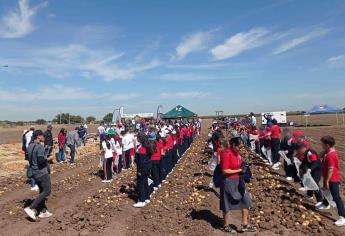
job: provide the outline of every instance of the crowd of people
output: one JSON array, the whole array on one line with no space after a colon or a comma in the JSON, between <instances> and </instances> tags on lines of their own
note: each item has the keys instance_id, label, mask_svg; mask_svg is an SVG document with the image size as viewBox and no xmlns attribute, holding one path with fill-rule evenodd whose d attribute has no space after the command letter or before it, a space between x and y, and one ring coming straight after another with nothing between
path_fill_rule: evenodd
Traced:
<instances>
[{"instance_id":1,"label":"crowd of people","mask_svg":"<svg viewBox=\"0 0 345 236\"><path fill-rule=\"evenodd\" d=\"M146 122L142 121L135 123L123 123L112 124L106 127L102 124L98 127L97 131L100 138L100 148L102 152L100 163L103 169L103 178L102 182L106 183L110 182L123 171L129 170L135 163L137 167L137 182L138 200L134 207L141 208L150 202L150 197L161 185L169 175L183 154L190 146L196 136L200 133L201 123L198 119L190 122L186 121L164 122Z\"/></svg>"},{"instance_id":2,"label":"crowd of people","mask_svg":"<svg viewBox=\"0 0 345 236\"><path fill-rule=\"evenodd\" d=\"M340 181L339 158L335 146L335 139L330 136L323 136L320 141L322 152L318 153L313 149L312 145L299 129L281 128L277 121L271 117L265 117L267 123L257 128L255 115L245 117L245 122L236 119L229 119L225 122L214 121L209 134L209 146L213 151L212 159L216 162L215 172L209 187L220 187L220 209L223 213L224 221L224 231L229 233L242 232L255 232L256 228L249 223L249 210L252 205L251 198L246 185L250 180L251 174L249 166L242 158L240 150L244 147L251 149L257 158L259 158L274 170L279 172L282 167L287 180L301 185L299 190L305 192L305 196L310 200L316 199L315 209L320 210L326 210L333 206L337 207L339 218L334 224L338 226L345 226L345 213L344 204L340 196ZM136 181L137 201L133 206L137 208L143 207L150 203L150 198L161 186L179 161L184 152L189 148L196 136L200 134L201 120L188 121L184 120L174 121L149 121L141 120L115 123L106 125L102 123L97 129L97 134L99 138L101 175L103 183L109 183L123 172L136 166ZM50 169L49 164L53 160L52 151L54 144L52 130L52 126L48 124L47 131L35 130L33 126L23 134L23 148L26 160L30 163L27 173L31 183L31 190L39 190L41 194L24 210L31 219L50 217L52 215L47 209L45 200L51 191ZM66 163L65 151L67 146L70 150L70 163L74 164L76 147L85 144L85 139L88 127L80 126L69 132L65 129L61 129L57 138L58 148L57 163ZM234 210L242 210L242 224L239 229L229 221L229 213ZM306 178L311 178L316 188L312 188L304 184ZM323 181L322 187L318 184Z\"/></svg>"},{"instance_id":3,"label":"crowd of people","mask_svg":"<svg viewBox=\"0 0 345 236\"><path fill-rule=\"evenodd\" d=\"M244 146L250 149L263 161L274 170L279 171L282 164L286 180L295 182L301 185L299 190L305 193L306 199L313 200L315 195L316 201L315 208L318 210L325 210L330 209L330 205L334 204L338 211L339 218L335 223L336 226L345 226L345 213L344 204L340 196L340 185L341 179L339 165L339 158L338 153L335 147L335 139L331 136L323 136L320 140L320 144L322 152L318 153L313 149L312 145L303 134L301 130L285 128L281 128L276 119L270 116L265 116L266 124L258 128L256 126L256 119L251 119L251 122L241 122L237 120L230 120L230 122L213 122L209 136L209 146L214 152L212 159L210 161L215 160L219 168L215 168L214 177L210 183L210 187L220 187L220 208L224 214L224 231L234 233L239 230L227 220L230 210L242 210L243 216L243 222L240 231L245 232L257 230L248 224L248 210L251 205L251 201L245 186L244 176L248 173L248 169L240 155L239 149ZM304 180L308 178L312 181L314 187L304 186ZM221 180L218 180L218 171L222 176ZM323 184L322 188L319 184L322 178ZM216 180L221 183L215 183Z\"/></svg>"},{"instance_id":4,"label":"crowd of people","mask_svg":"<svg viewBox=\"0 0 345 236\"><path fill-rule=\"evenodd\" d=\"M138 201L132 206L140 208L150 203L150 198L166 179L179 161L186 150L188 150L194 139L200 133L201 125L201 120L181 120L173 122L155 121L146 122L144 119L139 122L121 122L108 125L102 124L97 128L97 132L100 142L100 165L102 169L102 183L109 183L120 174L136 165L137 175L136 188L138 197ZM32 191L39 191L39 196L27 207L24 210L31 219L44 218L53 216L48 210L46 204L46 198L51 194L50 164L55 161L53 153L54 141L52 130L52 125L48 125L46 131L36 130L32 126L28 131L24 131L22 148L25 154L25 159L29 162L27 175L30 180ZM68 132L63 127L60 131L57 137L58 150L56 161L61 164L67 162L65 155L67 146L70 151L70 157L69 162L72 166L75 162L75 153L77 147L85 143L85 138L88 132L86 124Z\"/></svg>"}]
</instances>

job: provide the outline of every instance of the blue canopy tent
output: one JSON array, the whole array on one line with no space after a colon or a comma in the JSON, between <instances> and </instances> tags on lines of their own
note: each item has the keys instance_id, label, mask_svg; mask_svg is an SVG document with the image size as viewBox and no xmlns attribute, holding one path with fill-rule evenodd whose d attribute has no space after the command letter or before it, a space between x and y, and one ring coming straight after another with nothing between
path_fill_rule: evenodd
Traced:
<instances>
[{"instance_id":1,"label":"blue canopy tent","mask_svg":"<svg viewBox=\"0 0 345 236\"><path fill-rule=\"evenodd\" d=\"M336 108L326 105L316 105L311 108L313 109L311 109L305 113L306 121L306 127L308 124L308 116L310 116L312 114L320 114L331 113L335 113L336 115L337 126L339 124L339 120L338 113L342 113L343 123L344 126L345 124L344 111L340 109Z\"/></svg>"}]
</instances>

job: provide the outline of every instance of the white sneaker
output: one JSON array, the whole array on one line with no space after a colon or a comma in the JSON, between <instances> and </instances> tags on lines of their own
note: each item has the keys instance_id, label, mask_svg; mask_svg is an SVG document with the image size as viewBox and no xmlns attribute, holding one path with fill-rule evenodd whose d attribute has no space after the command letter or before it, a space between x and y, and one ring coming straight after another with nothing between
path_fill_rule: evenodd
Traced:
<instances>
[{"instance_id":1,"label":"white sneaker","mask_svg":"<svg viewBox=\"0 0 345 236\"><path fill-rule=\"evenodd\" d=\"M277 167L272 167L273 170L279 170L279 166L275 166Z\"/></svg>"},{"instance_id":2,"label":"white sneaker","mask_svg":"<svg viewBox=\"0 0 345 236\"><path fill-rule=\"evenodd\" d=\"M319 203L315 204L315 208L319 208L322 204L323 206L323 202L317 202Z\"/></svg>"},{"instance_id":3,"label":"white sneaker","mask_svg":"<svg viewBox=\"0 0 345 236\"><path fill-rule=\"evenodd\" d=\"M145 200L145 204L149 204L151 202L148 198L148 200Z\"/></svg>"},{"instance_id":4,"label":"white sneaker","mask_svg":"<svg viewBox=\"0 0 345 236\"><path fill-rule=\"evenodd\" d=\"M31 187L31 191L38 191L39 189L38 185L33 186L35 187Z\"/></svg>"},{"instance_id":5,"label":"white sneaker","mask_svg":"<svg viewBox=\"0 0 345 236\"><path fill-rule=\"evenodd\" d=\"M345 226L345 218L341 216L340 217L335 223L336 226Z\"/></svg>"},{"instance_id":6,"label":"white sneaker","mask_svg":"<svg viewBox=\"0 0 345 236\"><path fill-rule=\"evenodd\" d=\"M327 206L323 204L322 204L318 207L316 208L319 210L326 210L330 209L330 205Z\"/></svg>"},{"instance_id":7,"label":"white sneaker","mask_svg":"<svg viewBox=\"0 0 345 236\"><path fill-rule=\"evenodd\" d=\"M105 183L110 183L112 181L108 180L103 180L100 182Z\"/></svg>"},{"instance_id":8,"label":"white sneaker","mask_svg":"<svg viewBox=\"0 0 345 236\"><path fill-rule=\"evenodd\" d=\"M300 191L307 191L304 187L300 187L299 190Z\"/></svg>"},{"instance_id":9,"label":"white sneaker","mask_svg":"<svg viewBox=\"0 0 345 236\"><path fill-rule=\"evenodd\" d=\"M212 180L209 184L209 188L213 188L214 186L214 184Z\"/></svg>"},{"instance_id":10,"label":"white sneaker","mask_svg":"<svg viewBox=\"0 0 345 236\"><path fill-rule=\"evenodd\" d=\"M286 180L288 181L292 181L294 179L291 177L287 177Z\"/></svg>"},{"instance_id":11,"label":"white sneaker","mask_svg":"<svg viewBox=\"0 0 345 236\"><path fill-rule=\"evenodd\" d=\"M48 218L52 216L53 214L47 211L43 212L42 212L37 216L40 218Z\"/></svg>"},{"instance_id":12,"label":"white sneaker","mask_svg":"<svg viewBox=\"0 0 345 236\"><path fill-rule=\"evenodd\" d=\"M272 168L276 168L279 167L280 163L279 162L275 163L272 167Z\"/></svg>"},{"instance_id":13,"label":"white sneaker","mask_svg":"<svg viewBox=\"0 0 345 236\"><path fill-rule=\"evenodd\" d=\"M144 207L146 204L145 202L137 202L137 203L133 205L133 207L140 208Z\"/></svg>"},{"instance_id":14,"label":"white sneaker","mask_svg":"<svg viewBox=\"0 0 345 236\"><path fill-rule=\"evenodd\" d=\"M27 215L33 220L36 220L36 214L35 210L31 209L30 207L26 207L24 210Z\"/></svg>"},{"instance_id":15,"label":"white sneaker","mask_svg":"<svg viewBox=\"0 0 345 236\"><path fill-rule=\"evenodd\" d=\"M158 187L159 189L161 186L161 184L159 184Z\"/></svg>"},{"instance_id":16,"label":"white sneaker","mask_svg":"<svg viewBox=\"0 0 345 236\"><path fill-rule=\"evenodd\" d=\"M158 187L153 187L154 191L157 191L158 189Z\"/></svg>"}]
</instances>

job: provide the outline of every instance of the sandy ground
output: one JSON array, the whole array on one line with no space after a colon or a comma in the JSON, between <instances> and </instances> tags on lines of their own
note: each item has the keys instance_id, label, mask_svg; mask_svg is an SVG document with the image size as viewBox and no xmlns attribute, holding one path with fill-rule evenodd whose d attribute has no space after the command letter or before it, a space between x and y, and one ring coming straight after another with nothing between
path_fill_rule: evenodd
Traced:
<instances>
[{"instance_id":1,"label":"sandy ground","mask_svg":"<svg viewBox=\"0 0 345 236\"><path fill-rule=\"evenodd\" d=\"M220 230L222 222L219 206L218 189L210 189L208 185L212 174L207 170L207 162L210 156L205 151L205 142L207 138L207 129L203 129L201 136L197 139L186 153L170 175L167 182L154 195L150 204L142 209L136 209L131 206L136 200L135 184L136 172L135 168L124 172L111 183L102 185L98 167L99 155L96 143L87 145L88 150L78 156L76 166L64 165L52 165L52 193L47 204L50 210L54 214L53 218L32 222L27 219L23 209L38 193L30 191L24 173L7 177L1 177L0 184L0 235L140 235L227 235ZM251 222L259 227L259 232L251 235L344 235L342 230L333 226L332 221L335 217L334 211L323 213L316 212L312 207L313 202L307 201L295 190L297 186L286 182L281 174L270 170L251 154L244 150L242 154L252 165L254 178L248 187L253 199L253 207L251 211ZM241 216L238 212L232 212L231 219L234 224L239 225ZM304 221L308 221L308 226L303 226Z\"/></svg>"}]
</instances>

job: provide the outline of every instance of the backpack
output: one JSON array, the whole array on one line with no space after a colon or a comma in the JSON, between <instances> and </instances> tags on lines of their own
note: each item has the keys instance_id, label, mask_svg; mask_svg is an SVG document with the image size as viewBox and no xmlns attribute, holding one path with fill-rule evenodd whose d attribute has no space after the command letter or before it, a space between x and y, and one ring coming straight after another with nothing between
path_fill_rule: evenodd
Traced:
<instances>
[{"instance_id":1,"label":"backpack","mask_svg":"<svg viewBox=\"0 0 345 236\"><path fill-rule=\"evenodd\" d=\"M29 130L25 132L22 137L22 149L25 153L26 151L26 134L31 131Z\"/></svg>"},{"instance_id":2,"label":"backpack","mask_svg":"<svg viewBox=\"0 0 345 236\"><path fill-rule=\"evenodd\" d=\"M224 179L224 177L221 171L220 164L218 164L215 169L213 175L213 182L215 187L219 188L221 186L222 182Z\"/></svg>"},{"instance_id":3,"label":"backpack","mask_svg":"<svg viewBox=\"0 0 345 236\"><path fill-rule=\"evenodd\" d=\"M247 162L243 162L242 165L242 170L243 174L241 174L241 176L243 179L245 183L250 183L252 177L252 173L249 165Z\"/></svg>"}]
</instances>

